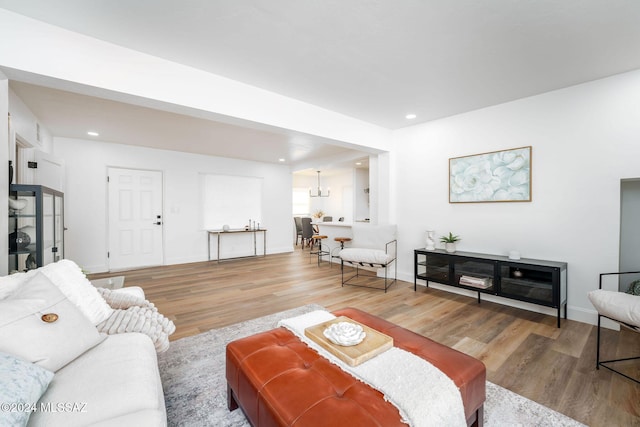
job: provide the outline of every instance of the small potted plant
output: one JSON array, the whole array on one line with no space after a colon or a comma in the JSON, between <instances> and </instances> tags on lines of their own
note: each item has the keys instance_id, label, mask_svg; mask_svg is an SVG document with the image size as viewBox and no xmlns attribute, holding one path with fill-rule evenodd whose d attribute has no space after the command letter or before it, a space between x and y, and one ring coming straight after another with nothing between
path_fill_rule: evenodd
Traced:
<instances>
[{"instance_id":1,"label":"small potted plant","mask_svg":"<svg viewBox=\"0 0 640 427\"><path fill-rule=\"evenodd\" d=\"M451 253L455 252L456 251L455 244L457 241L461 240L460 237L449 232L449 236L441 236L440 241L445 244L445 248L446 252Z\"/></svg>"}]
</instances>

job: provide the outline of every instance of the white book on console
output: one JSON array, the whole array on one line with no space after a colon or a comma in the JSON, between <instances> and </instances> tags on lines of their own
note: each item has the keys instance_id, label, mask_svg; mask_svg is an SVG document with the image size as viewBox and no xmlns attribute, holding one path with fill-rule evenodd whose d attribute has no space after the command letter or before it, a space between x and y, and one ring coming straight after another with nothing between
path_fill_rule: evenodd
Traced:
<instances>
[{"instance_id":1,"label":"white book on console","mask_svg":"<svg viewBox=\"0 0 640 427\"><path fill-rule=\"evenodd\" d=\"M459 283L463 285L482 288L486 288L491 287L492 283L490 278L479 278L471 276L466 276L464 275L460 277Z\"/></svg>"}]
</instances>

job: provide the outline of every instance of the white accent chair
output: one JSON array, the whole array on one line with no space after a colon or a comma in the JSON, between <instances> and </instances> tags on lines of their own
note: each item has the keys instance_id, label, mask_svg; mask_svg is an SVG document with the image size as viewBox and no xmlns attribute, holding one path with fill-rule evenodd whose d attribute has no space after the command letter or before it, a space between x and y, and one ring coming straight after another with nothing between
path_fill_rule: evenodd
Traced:
<instances>
[{"instance_id":1,"label":"white accent chair","mask_svg":"<svg viewBox=\"0 0 640 427\"><path fill-rule=\"evenodd\" d=\"M600 274L599 289L589 292L588 297L598 313L597 337L596 370L601 366L637 383L640 383L640 379L632 377L610 365L613 363L618 362L640 359L640 356L621 358L601 361L601 318L604 317L618 323L622 326L630 329L635 332L640 332L640 295L636 294L614 291L610 291L602 289L603 276L621 276L631 274L637 276L640 271L634 271L632 272L624 272L604 273ZM630 284L635 287L639 286L640 282L635 281Z\"/></svg>"},{"instance_id":2,"label":"white accent chair","mask_svg":"<svg viewBox=\"0 0 640 427\"><path fill-rule=\"evenodd\" d=\"M340 251L342 275L342 286L347 285L370 287L386 291L397 280L397 225L391 225L353 224L352 228L353 238L351 242L351 246ZM367 267L375 269L376 275L379 268L384 268L384 287L380 288L372 285L368 282L356 281L360 274L360 270ZM345 279L345 263L355 267L355 274ZM392 263L394 267L394 274L392 281L387 272Z\"/></svg>"}]
</instances>

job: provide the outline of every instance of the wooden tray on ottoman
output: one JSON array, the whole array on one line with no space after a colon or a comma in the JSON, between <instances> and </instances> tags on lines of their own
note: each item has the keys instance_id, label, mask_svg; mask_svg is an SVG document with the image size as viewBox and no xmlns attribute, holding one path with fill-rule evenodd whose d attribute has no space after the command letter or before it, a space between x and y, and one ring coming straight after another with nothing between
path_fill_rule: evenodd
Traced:
<instances>
[{"instance_id":1,"label":"wooden tray on ottoman","mask_svg":"<svg viewBox=\"0 0 640 427\"><path fill-rule=\"evenodd\" d=\"M332 320L309 327L305 329L305 336L312 340L350 366L356 366L374 357L392 347L393 347L393 338L343 315ZM343 346L335 344L325 337L323 333L325 329L335 323L348 322L361 326L366 334L365 339L359 344L352 346Z\"/></svg>"}]
</instances>

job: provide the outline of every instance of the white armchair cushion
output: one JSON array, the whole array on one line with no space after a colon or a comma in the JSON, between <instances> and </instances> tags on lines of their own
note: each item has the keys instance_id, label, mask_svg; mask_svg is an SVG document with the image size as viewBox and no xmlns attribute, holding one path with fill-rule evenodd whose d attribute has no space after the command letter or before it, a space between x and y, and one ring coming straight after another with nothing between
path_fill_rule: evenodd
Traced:
<instances>
[{"instance_id":1,"label":"white armchair cushion","mask_svg":"<svg viewBox=\"0 0 640 427\"><path fill-rule=\"evenodd\" d=\"M610 291L600 289L589 292L588 296L591 302L599 314L607 317L636 327L640 327L640 296L614 291Z\"/></svg>"},{"instance_id":2,"label":"white armchair cushion","mask_svg":"<svg viewBox=\"0 0 640 427\"><path fill-rule=\"evenodd\" d=\"M395 225L384 225L354 224L352 229L353 233L353 237L350 248L346 248L340 251L339 256L343 261L368 264L387 265L396 258L396 244L388 244L395 240L397 228Z\"/></svg>"},{"instance_id":3,"label":"white armchair cushion","mask_svg":"<svg viewBox=\"0 0 640 427\"><path fill-rule=\"evenodd\" d=\"M397 225L382 225L360 224L354 224L352 227L353 239L351 243L351 247L356 248L376 249L384 251L387 243L396 239L397 237Z\"/></svg>"},{"instance_id":4,"label":"white armchair cushion","mask_svg":"<svg viewBox=\"0 0 640 427\"><path fill-rule=\"evenodd\" d=\"M0 300L0 350L36 364L48 370L55 372L88 350L104 340L105 336L99 334L96 328L58 289L45 275L38 273L19 287L11 294ZM45 314L55 315L54 319L44 319Z\"/></svg>"},{"instance_id":5,"label":"white armchair cushion","mask_svg":"<svg viewBox=\"0 0 640 427\"><path fill-rule=\"evenodd\" d=\"M340 253L340 258L345 261L350 262L370 264L386 265L394 259L394 254L388 254L383 250L360 248L345 248Z\"/></svg>"}]
</instances>

